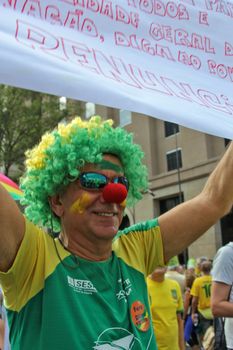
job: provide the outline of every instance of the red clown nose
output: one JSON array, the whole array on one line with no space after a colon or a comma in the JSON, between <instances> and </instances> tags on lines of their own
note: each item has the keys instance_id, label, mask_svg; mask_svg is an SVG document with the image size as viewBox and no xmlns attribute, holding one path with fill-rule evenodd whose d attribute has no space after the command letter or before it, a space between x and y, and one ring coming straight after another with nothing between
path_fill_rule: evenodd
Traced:
<instances>
[{"instance_id":1,"label":"red clown nose","mask_svg":"<svg viewBox=\"0 0 233 350\"><path fill-rule=\"evenodd\" d=\"M123 184L119 183L109 183L104 187L102 195L105 201L109 203L122 203L126 198L128 193L126 188Z\"/></svg>"}]
</instances>

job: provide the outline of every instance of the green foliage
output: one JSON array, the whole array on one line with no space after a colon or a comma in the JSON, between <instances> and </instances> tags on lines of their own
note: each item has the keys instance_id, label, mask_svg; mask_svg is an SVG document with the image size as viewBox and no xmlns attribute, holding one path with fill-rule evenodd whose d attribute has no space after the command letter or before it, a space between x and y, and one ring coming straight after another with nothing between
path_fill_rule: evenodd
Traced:
<instances>
[{"instance_id":1,"label":"green foliage","mask_svg":"<svg viewBox=\"0 0 233 350\"><path fill-rule=\"evenodd\" d=\"M19 176L24 168L24 155L26 150L31 148L38 143L45 131L50 131L56 126L58 122L65 118L69 117L70 111L66 108L61 110L59 97L50 95L3 85L0 85L0 165L3 169L3 172L8 176L13 164L17 166L19 170Z\"/></svg>"}]
</instances>

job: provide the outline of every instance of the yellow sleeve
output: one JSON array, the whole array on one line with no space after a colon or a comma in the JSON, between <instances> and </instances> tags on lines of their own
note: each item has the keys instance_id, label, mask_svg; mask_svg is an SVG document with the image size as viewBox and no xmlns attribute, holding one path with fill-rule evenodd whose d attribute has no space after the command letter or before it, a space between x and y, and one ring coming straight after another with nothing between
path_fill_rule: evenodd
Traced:
<instances>
[{"instance_id":1,"label":"yellow sleeve","mask_svg":"<svg viewBox=\"0 0 233 350\"><path fill-rule=\"evenodd\" d=\"M183 312L184 310L184 306L182 294L181 289L179 284L177 283L178 284L177 289L178 301L178 305L177 312Z\"/></svg>"},{"instance_id":2,"label":"yellow sleeve","mask_svg":"<svg viewBox=\"0 0 233 350\"><path fill-rule=\"evenodd\" d=\"M113 243L113 249L118 257L122 258L127 264L133 267L142 273L147 276L158 266L165 266L162 239L159 225L157 224L157 220L152 220L145 222L130 227L126 230L121 233L116 238Z\"/></svg>"},{"instance_id":3,"label":"yellow sleeve","mask_svg":"<svg viewBox=\"0 0 233 350\"><path fill-rule=\"evenodd\" d=\"M25 305L27 301L39 292L43 287L45 278L50 275L60 261L55 251L53 238L47 233L30 222L26 219L26 225L25 234L13 264L9 270L5 273L1 271L0 276L0 281L4 294L4 300L7 308L17 312ZM62 258L69 253L64 253L59 246L59 253Z\"/></svg>"},{"instance_id":4,"label":"yellow sleeve","mask_svg":"<svg viewBox=\"0 0 233 350\"><path fill-rule=\"evenodd\" d=\"M193 283L190 294L193 296L198 297L199 293L199 287L198 278L196 278Z\"/></svg>"}]
</instances>

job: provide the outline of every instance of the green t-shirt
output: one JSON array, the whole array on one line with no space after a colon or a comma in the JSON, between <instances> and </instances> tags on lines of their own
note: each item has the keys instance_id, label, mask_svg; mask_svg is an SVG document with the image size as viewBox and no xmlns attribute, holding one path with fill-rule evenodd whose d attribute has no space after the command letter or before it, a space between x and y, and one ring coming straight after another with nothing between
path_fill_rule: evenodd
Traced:
<instances>
[{"instance_id":1,"label":"green t-shirt","mask_svg":"<svg viewBox=\"0 0 233 350\"><path fill-rule=\"evenodd\" d=\"M12 350L84 350L93 349L97 350L124 349L138 350L143 349L157 350L155 342L153 328L151 323L146 283L146 276L154 270L155 266L164 264L161 236L157 220L153 220L130 227L119 233L113 241L113 251L111 256L108 260L101 262L93 262L73 256L60 244L59 240L54 240L42 230L27 221L25 235L13 265L7 273L0 273L0 280L4 293L10 328L10 337Z\"/></svg>"}]
</instances>

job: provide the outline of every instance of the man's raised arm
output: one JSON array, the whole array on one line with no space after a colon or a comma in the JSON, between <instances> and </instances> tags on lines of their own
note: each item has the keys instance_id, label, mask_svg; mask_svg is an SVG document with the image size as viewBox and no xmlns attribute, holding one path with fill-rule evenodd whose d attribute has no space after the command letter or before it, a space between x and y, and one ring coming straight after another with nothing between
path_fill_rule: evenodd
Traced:
<instances>
[{"instance_id":1,"label":"man's raised arm","mask_svg":"<svg viewBox=\"0 0 233 350\"><path fill-rule=\"evenodd\" d=\"M3 186L0 185L0 270L5 272L9 269L13 262L16 255L24 234L24 218L17 205L13 199L10 196Z\"/></svg>"},{"instance_id":2,"label":"man's raised arm","mask_svg":"<svg viewBox=\"0 0 233 350\"><path fill-rule=\"evenodd\" d=\"M230 211L233 203L233 142L231 142L223 157L209 177L204 188L200 194L192 199L177 206L159 217L159 222L163 239L164 247L164 253L165 261L178 254L203 234L222 217Z\"/></svg>"}]
</instances>

